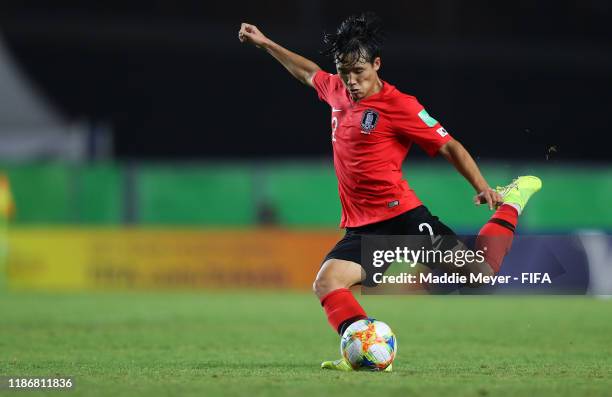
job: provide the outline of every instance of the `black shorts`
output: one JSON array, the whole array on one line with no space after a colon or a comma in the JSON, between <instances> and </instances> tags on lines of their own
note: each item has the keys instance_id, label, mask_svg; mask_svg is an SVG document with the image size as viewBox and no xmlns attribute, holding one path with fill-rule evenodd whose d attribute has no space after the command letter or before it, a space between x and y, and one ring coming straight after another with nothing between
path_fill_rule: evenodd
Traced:
<instances>
[{"instance_id":1,"label":"black shorts","mask_svg":"<svg viewBox=\"0 0 612 397\"><path fill-rule=\"evenodd\" d=\"M427 235L444 236L447 241L444 245L454 246L459 238L456 235L450 228L440 221L437 216L433 216L425 206L422 205L413 209L403 213L393 218L379 222L358 227L350 227L346 228L346 234L325 257L322 263L330 259L338 259L350 261L357 263L361 265L362 243L362 235L385 235L389 236L400 235ZM427 227L422 224L430 225Z\"/></svg>"}]
</instances>

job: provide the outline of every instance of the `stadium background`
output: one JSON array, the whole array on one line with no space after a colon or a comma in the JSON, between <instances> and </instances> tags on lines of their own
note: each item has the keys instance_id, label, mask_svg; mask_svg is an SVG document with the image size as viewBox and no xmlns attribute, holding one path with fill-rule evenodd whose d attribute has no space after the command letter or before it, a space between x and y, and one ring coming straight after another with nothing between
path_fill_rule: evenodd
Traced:
<instances>
[{"instance_id":1,"label":"stadium background","mask_svg":"<svg viewBox=\"0 0 612 397\"><path fill-rule=\"evenodd\" d=\"M340 212L331 154L327 106L310 90L295 82L271 57L251 47L241 46L236 37L240 22L253 22L269 37L333 71L333 64L319 55L322 32L332 30L345 15L374 9L383 19L389 35L383 54L382 78L414 96L473 154L491 184L504 184L517 175L528 173L541 176L545 187L521 218L520 233L571 235L585 231L607 235L612 229L612 165L609 150L612 69L610 3L605 1L516 2L508 6L482 1L372 2L274 1L218 4L164 1L49 3L33 0L0 3L0 169L9 179L16 210L9 223L8 254L3 265L5 316L26 327L27 312L41 301L60 306L85 301L81 321L95 323L103 321L88 310L123 298L125 292L144 291L127 299L161 305L166 300L204 311L228 288L238 292L231 305L237 310L249 310L250 289L286 290L268 301L291 300L307 291L323 256L342 234L337 228ZM405 176L427 206L458 232L475 233L490 214L471 205L471 187L441 158L430 159L414 147L405 166ZM3 373L48 372L15 350L15 362L3 361ZM161 290L187 290L205 295L156 295ZM325 326L315 299L305 306ZM167 320L172 323L172 308L166 308ZM128 322L134 306L126 305Z\"/></svg>"}]
</instances>

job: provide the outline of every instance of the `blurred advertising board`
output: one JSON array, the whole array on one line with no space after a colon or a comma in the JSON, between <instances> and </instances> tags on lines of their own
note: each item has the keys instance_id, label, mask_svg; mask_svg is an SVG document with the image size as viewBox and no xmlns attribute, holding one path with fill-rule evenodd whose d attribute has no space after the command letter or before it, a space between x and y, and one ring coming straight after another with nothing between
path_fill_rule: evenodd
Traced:
<instances>
[{"instance_id":1,"label":"blurred advertising board","mask_svg":"<svg viewBox=\"0 0 612 397\"><path fill-rule=\"evenodd\" d=\"M7 282L10 289L90 290L111 289L159 289L210 288L278 288L309 289L324 256L340 237L339 231L298 231L274 229L241 230L225 229L206 230L137 228L133 229L49 228L15 228L10 232L10 250L7 266Z\"/></svg>"}]
</instances>

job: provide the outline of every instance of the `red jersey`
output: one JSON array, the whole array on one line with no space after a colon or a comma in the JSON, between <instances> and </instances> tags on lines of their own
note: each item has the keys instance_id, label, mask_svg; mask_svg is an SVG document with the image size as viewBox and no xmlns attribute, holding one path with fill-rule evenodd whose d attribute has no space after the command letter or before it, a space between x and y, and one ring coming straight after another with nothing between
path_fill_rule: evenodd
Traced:
<instances>
[{"instance_id":1,"label":"red jersey","mask_svg":"<svg viewBox=\"0 0 612 397\"><path fill-rule=\"evenodd\" d=\"M353 101L338 75L317 71L312 81L320 99L331 105L331 138L333 147L335 171L337 176L342 210L340 227L356 227L390 219L422 204L402 175L402 164L414 142L432 156L436 155L440 147L452 139L441 125L429 115L415 97L402 93L389 83L383 82L383 87L379 92L357 102Z\"/></svg>"}]
</instances>

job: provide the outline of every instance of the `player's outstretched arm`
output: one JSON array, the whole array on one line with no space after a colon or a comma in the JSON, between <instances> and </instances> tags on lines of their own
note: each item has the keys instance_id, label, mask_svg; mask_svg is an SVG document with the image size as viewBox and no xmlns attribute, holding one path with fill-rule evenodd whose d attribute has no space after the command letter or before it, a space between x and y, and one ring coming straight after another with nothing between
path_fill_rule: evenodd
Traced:
<instances>
[{"instance_id":1,"label":"player's outstretched arm","mask_svg":"<svg viewBox=\"0 0 612 397\"><path fill-rule=\"evenodd\" d=\"M317 71L321 68L313 62L303 57L288 50L269 39L263 34L259 30L256 26L246 23L242 23L238 36L241 43L250 43L265 50L276 59L297 79L304 84L312 86L312 78Z\"/></svg>"},{"instance_id":2,"label":"player's outstretched arm","mask_svg":"<svg viewBox=\"0 0 612 397\"><path fill-rule=\"evenodd\" d=\"M497 205L501 203L502 199L501 195L490 187L481 173L477 165L469 153L460 142L453 139L440 148L439 153L443 155L466 179L473 186L477 193L474 197L474 204L487 204L491 210Z\"/></svg>"}]
</instances>

